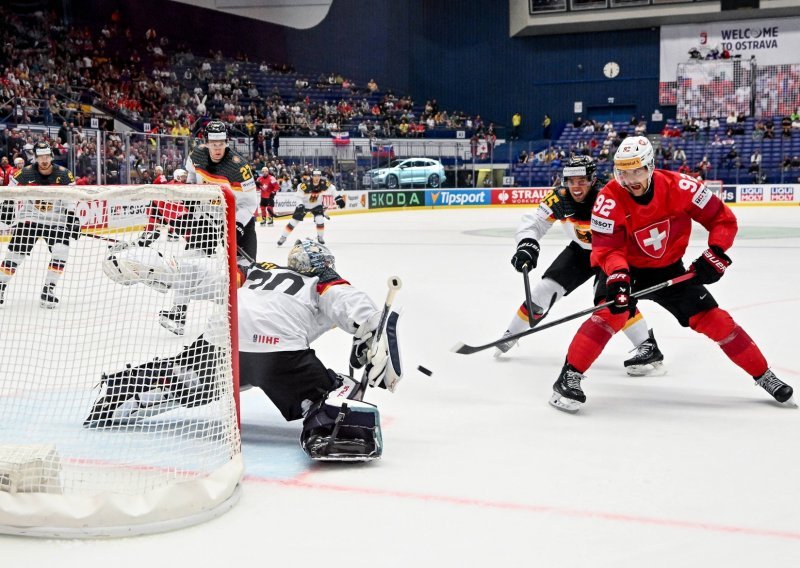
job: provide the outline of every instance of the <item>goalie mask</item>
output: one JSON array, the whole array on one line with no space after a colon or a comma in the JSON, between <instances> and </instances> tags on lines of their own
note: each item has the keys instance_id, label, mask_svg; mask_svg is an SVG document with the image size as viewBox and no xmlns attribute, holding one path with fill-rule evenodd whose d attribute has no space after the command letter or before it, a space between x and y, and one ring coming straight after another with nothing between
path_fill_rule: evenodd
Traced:
<instances>
[{"instance_id":1,"label":"goalie mask","mask_svg":"<svg viewBox=\"0 0 800 568\"><path fill-rule=\"evenodd\" d=\"M289 252L288 257L288 268L304 274L314 275L318 275L327 269L335 270L335 258L329 249L323 245L307 238L302 240L297 240Z\"/></svg>"},{"instance_id":2,"label":"goalie mask","mask_svg":"<svg viewBox=\"0 0 800 568\"><path fill-rule=\"evenodd\" d=\"M654 160L654 151L652 145L648 139L642 136L624 138L614 156L614 178L622 187L635 196L640 196L648 191L655 167Z\"/></svg>"}]
</instances>

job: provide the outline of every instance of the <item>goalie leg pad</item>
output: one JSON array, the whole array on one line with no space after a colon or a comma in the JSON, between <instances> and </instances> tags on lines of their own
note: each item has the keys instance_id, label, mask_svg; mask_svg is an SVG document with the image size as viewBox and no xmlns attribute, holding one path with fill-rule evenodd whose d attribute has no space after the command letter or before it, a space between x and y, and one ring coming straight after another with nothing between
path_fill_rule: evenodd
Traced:
<instances>
[{"instance_id":1,"label":"goalie leg pad","mask_svg":"<svg viewBox=\"0 0 800 568\"><path fill-rule=\"evenodd\" d=\"M327 461L370 461L381 457L383 444L380 426L380 415L376 406L358 399L363 395L359 388L359 384L350 377L339 375L343 382L341 386L330 393L326 398L312 406L306 415L301 436L301 447L311 459Z\"/></svg>"}]
</instances>

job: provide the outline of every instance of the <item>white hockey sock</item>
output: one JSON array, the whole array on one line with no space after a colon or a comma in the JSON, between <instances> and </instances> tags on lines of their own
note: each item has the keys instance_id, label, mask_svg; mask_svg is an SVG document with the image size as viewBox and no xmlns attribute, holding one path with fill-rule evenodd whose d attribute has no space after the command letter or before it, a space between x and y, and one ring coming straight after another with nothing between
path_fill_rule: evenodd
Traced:
<instances>
[{"instance_id":1,"label":"white hockey sock","mask_svg":"<svg viewBox=\"0 0 800 568\"><path fill-rule=\"evenodd\" d=\"M641 313L637 313L633 318L629 319L623 330L625 334L632 343L634 347L637 347L649 338L648 330L648 326Z\"/></svg>"}]
</instances>

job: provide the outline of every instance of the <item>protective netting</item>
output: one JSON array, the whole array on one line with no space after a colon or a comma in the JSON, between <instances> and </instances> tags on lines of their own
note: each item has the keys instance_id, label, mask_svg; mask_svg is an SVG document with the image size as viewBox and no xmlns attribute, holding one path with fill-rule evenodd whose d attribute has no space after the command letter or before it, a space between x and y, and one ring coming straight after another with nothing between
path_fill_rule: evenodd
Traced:
<instances>
[{"instance_id":1,"label":"protective netting","mask_svg":"<svg viewBox=\"0 0 800 568\"><path fill-rule=\"evenodd\" d=\"M759 118L767 118L789 116L796 112L800 107L800 64L783 65L759 66L756 71L755 116Z\"/></svg>"},{"instance_id":2,"label":"protective netting","mask_svg":"<svg viewBox=\"0 0 800 568\"><path fill-rule=\"evenodd\" d=\"M229 213L233 197L216 186L151 185L107 187L0 188L3 215L0 219L0 288L4 289L0 311L0 531L39 534L125 534L155 530L174 521L182 525L228 506L242 473L231 331L231 279ZM68 220L80 219L80 235ZM63 211L64 218L51 216L53 211ZM46 298L46 284L55 282Z\"/></svg>"},{"instance_id":3,"label":"protective netting","mask_svg":"<svg viewBox=\"0 0 800 568\"><path fill-rule=\"evenodd\" d=\"M751 73L749 63L738 60L715 60L713 61L692 61L679 64L677 74L677 117L690 119L726 116L731 113L749 115L751 96Z\"/></svg>"}]
</instances>

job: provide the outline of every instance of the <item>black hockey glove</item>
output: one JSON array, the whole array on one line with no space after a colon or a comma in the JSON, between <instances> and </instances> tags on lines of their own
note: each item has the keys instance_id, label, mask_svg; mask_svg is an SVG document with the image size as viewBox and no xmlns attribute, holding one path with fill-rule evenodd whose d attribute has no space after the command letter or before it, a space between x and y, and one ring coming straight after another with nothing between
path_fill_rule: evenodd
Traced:
<instances>
[{"instance_id":1,"label":"black hockey glove","mask_svg":"<svg viewBox=\"0 0 800 568\"><path fill-rule=\"evenodd\" d=\"M523 266L527 265L530 270L536 267L537 265L540 248L538 241L531 238L525 238L518 243L516 253L512 256L511 263L518 272L522 272Z\"/></svg>"},{"instance_id":2,"label":"black hockey glove","mask_svg":"<svg viewBox=\"0 0 800 568\"><path fill-rule=\"evenodd\" d=\"M733 262L719 246L711 246L709 249L705 250L701 256L693 262L688 271L696 273L695 281L704 284L709 284L717 282L724 274L727 268Z\"/></svg>"},{"instance_id":3,"label":"black hockey glove","mask_svg":"<svg viewBox=\"0 0 800 568\"><path fill-rule=\"evenodd\" d=\"M559 186L550 192L544 197L543 202L551 209L553 217L558 220L562 220L574 216L575 212L575 203L567 188L563 186Z\"/></svg>"},{"instance_id":4,"label":"black hockey glove","mask_svg":"<svg viewBox=\"0 0 800 568\"><path fill-rule=\"evenodd\" d=\"M239 239L243 239L245 235L245 228L243 224L237 221L236 224L236 228L237 240Z\"/></svg>"},{"instance_id":5,"label":"black hockey glove","mask_svg":"<svg viewBox=\"0 0 800 568\"><path fill-rule=\"evenodd\" d=\"M336 205L341 209L345 208L346 204L345 199L340 195L335 197L335 201Z\"/></svg>"},{"instance_id":6,"label":"black hockey glove","mask_svg":"<svg viewBox=\"0 0 800 568\"><path fill-rule=\"evenodd\" d=\"M634 310L637 299L630 297L631 291L631 281L629 272L624 270L614 272L606 278L606 300L613 303L609 308L612 313L618 314Z\"/></svg>"}]
</instances>

